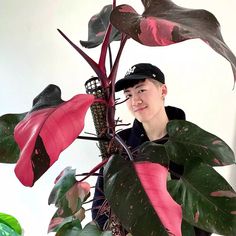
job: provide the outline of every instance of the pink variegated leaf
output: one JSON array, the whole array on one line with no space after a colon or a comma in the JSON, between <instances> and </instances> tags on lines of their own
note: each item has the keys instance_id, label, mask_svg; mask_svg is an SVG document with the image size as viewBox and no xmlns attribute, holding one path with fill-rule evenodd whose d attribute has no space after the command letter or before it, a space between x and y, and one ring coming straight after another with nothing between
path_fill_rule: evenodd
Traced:
<instances>
[{"instance_id":1,"label":"pink variegated leaf","mask_svg":"<svg viewBox=\"0 0 236 236\"><path fill-rule=\"evenodd\" d=\"M88 109L94 100L94 96L90 95L82 94L74 96L73 98L66 102L62 101L60 97L60 92L58 87L54 85L49 85L34 101L34 108L26 116L15 128L14 133L14 137L21 151L20 156L15 168L15 174L24 186L32 186L35 182L58 158L61 152L71 144L76 139L83 129L84 125L84 118Z\"/></svg>"},{"instance_id":2,"label":"pink variegated leaf","mask_svg":"<svg viewBox=\"0 0 236 236\"><path fill-rule=\"evenodd\" d=\"M116 7L111 14L111 23L121 32L125 33L135 40L142 44L149 46L165 46L184 41L185 40L199 38L209 45L211 47L218 53L224 57L230 62L234 76L234 82L236 79L236 58L224 41L221 34L220 25L218 21L214 15L208 11L204 10L183 8L178 6L169 0L142 0L145 9L142 15L138 14L131 6L124 4Z\"/></svg>"},{"instance_id":3,"label":"pink variegated leaf","mask_svg":"<svg viewBox=\"0 0 236 236\"><path fill-rule=\"evenodd\" d=\"M171 197L167 191L167 187L166 184L168 171L166 167L154 162L141 161L135 160L135 162L129 161L118 155L113 155L104 168L104 193L113 211L119 219L127 231L134 235L151 235L156 236L160 235L171 236L178 236L182 235L181 232L182 212L181 208ZM167 159L163 148L159 156L163 164L165 159Z\"/></svg>"},{"instance_id":4,"label":"pink variegated leaf","mask_svg":"<svg viewBox=\"0 0 236 236\"><path fill-rule=\"evenodd\" d=\"M141 183L153 207L161 222L169 234L169 235L182 236L181 229L182 213L181 206L174 201L167 190L167 177L169 172L167 168L157 163L147 162L138 162L134 163L134 167Z\"/></svg>"},{"instance_id":5,"label":"pink variegated leaf","mask_svg":"<svg viewBox=\"0 0 236 236\"><path fill-rule=\"evenodd\" d=\"M75 220L79 220L78 225L80 225L80 223L84 218L85 211L82 205L87 198L89 197L90 193L90 186L88 183L84 182L80 182L76 181L69 189L68 187L70 186L66 183L66 179L64 182L63 180L60 185L56 184L54 188L59 188L60 194L61 192L59 199L58 197L56 203L57 201L56 207L58 208L56 212L52 218L49 225L48 232L56 232L62 229L64 226L74 222ZM63 178L65 179L65 175Z\"/></svg>"}]
</instances>

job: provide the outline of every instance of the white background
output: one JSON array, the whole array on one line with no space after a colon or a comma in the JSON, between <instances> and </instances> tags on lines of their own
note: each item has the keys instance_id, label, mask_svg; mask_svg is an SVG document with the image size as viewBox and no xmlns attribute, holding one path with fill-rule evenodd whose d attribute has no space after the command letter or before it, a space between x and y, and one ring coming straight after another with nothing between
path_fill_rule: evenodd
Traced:
<instances>
[{"instance_id":1,"label":"white background","mask_svg":"<svg viewBox=\"0 0 236 236\"><path fill-rule=\"evenodd\" d=\"M87 0L26 0L22 1L12 0L0 0L0 116L7 113L22 113L30 110L33 98L37 95L49 84L56 84L62 89L62 99L67 100L79 93L85 93L84 82L95 74L83 59L59 34L56 29L60 29L73 41L79 45L79 40L87 40L87 23L91 16L99 12L104 5L110 4L111 0L101 0L97 1ZM118 73L118 78L124 74L129 67L138 62L152 62L162 69L166 76L166 81L169 91L166 104L180 107L185 110L188 119L206 130L220 137L235 151L236 143L236 93L233 89L233 76L229 62L215 52L201 40L197 39L166 47L145 47L131 40L127 42L122 56ZM55 178L67 165L77 169L77 173L87 172L100 161L99 153L95 143L80 140L76 140L67 150L62 153L58 161L38 180L33 188L27 188L21 185L14 175L14 165L8 165L0 164L0 211L14 215L20 222L25 231L25 236L46 236L48 224L55 211L54 206L47 206L47 200ZM196 1L178 0L174 2L184 7L195 8L201 8L211 11L217 18L221 24L223 37L230 48L236 54L235 14L236 4L235 0L200 0ZM220 168L220 173L228 179L233 187L236 188L235 173L231 167ZM125 106L119 106L117 110L117 116L128 122L132 122L132 117L128 116ZM143 10L141 1L130 0L122 1L117 0L117 4L126 3L132 5L140 14ZM90 113L87 113L85 132L94 132ZM98 61L100 48L85 50L95 61ZM119 43L112 43L112 47L116 48ZM89 182L93 185L95 179L91 178ZM89 211L86 217L90 218Z\"/></svg>"}]
</instances>

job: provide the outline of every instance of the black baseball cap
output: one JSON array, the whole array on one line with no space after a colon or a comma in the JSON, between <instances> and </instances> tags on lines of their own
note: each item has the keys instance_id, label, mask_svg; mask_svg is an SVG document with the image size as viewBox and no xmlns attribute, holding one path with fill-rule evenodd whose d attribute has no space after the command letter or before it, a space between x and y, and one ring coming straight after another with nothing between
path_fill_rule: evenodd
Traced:
<instances>
[{"instance_id":1,"label":"black baseball cap","mask_svg":"<svg viewBox=\"0 0 236 236\"><path fill-rule=\"evenodd\" d=\"M116 82L115 87L115 93L124 89L132 86L140 80L145 80L146 78L150 78L160 82L164 84L165 82L165 77L162 71L157 67L149 63L140 63L131 67L127 72L124 77Z\"/></svg>"}]
</instances>

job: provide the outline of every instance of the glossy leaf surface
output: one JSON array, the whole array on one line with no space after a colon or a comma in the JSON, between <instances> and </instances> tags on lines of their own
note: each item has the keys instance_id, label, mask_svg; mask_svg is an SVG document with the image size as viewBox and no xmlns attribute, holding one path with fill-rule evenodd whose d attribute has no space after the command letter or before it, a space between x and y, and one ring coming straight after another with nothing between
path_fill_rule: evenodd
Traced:
<instances>
[{"instance_id":1,"label":"glossy leaf surface","mask_svg":"<svg viewBox=\"0 0 236 236\"><path fill-rule=\"evenodd\" d=\"M103 42L106 32L107 29L110 22L110 14L112 10L112 5L107 5L103 7L103 8L99 13L93 16L90 20L88 24L88 41L80 41L81 45L87 48L93 48L99 45ZM121 38L121 34L116 28L112 27L112 29L109 40L110 42L115 41L119 41Z\"/></svg>"},{"instance_id":2,"label":"glossy leaf surface","mask_svg":"<svg viewBox=\"0 0 236 236\"><path fill-rule=\"evenodd\" d=\"M19 157L20 150L19 149L17 144L14 139L14 129L17 124L24 118L27 113L22 113L20 114L6 114L0 117L0 162L3 163L16 163Z\"/></svg>"},{"instance_id":3,"label":"glossy leaf surface","mask_svg":"<svg viewBox=\"0 0 236 236\"><path fill-rule=\"evenodd\" d=\"M197 159L186 162L186 164L184 173L180 180L172 180L168 182L168 188L171 194L178 203L182 205L184 219L191 224L210 232L213 232L218 234L231 236L236 235L236 193L223 177L210 166Z\"/></svg>"},{"instance_id":4,"label":"glossy leaf surface","mask_svg":"<svg viewBox=\"0 0 236 236\"><path fill-rule=\"evenodd\" d=\"M212 166L222 166L236 163L235 162L235 157L233 152L229 146L220 138L202 129L196 125L190 122L179 120L172 120L167 125L167 130L169 137L169 139L165 146L168 153L168 157L173 161L179 164L184 164L186 160L196 158L200 159L204 162Z\"/></svg>"},{"instance_id":5,"label":"glossy leaf surface","mask_svg":"<svg viewBox=\"0 0 236 236\"><path fill-rule=\"evenodd\" d=\"M140 16L131 6L124 4L116 7L111 14L111 23L121 32L125 33L135 40L142 44L149 46L165 46L184 41L190 39L199 38L209 45L211 47L218 53L227 59L231 64L234 76L234 82L236 79L236 58L224 41L221 34L219 22L213 14L208 11L200 9L191 9L180 7L169 0L142 0L145 10Z\"/></svg>"},{"instance_id":6,"label":"glossy leaf surface","mask_svg":"<svg viewBox=\"0 0 236 236\"><path fill-rule=\"evenodd\" d=\"M12 232L14 231L16 235L21 235L22 233L22 229L18 220L14 217L10 215L4 213L0 213L0 225L1 223L0 230L0 236L2 232L2 235L6 235L8 234L3 234L3 232L1 230L5 229L7 233L8 232ZM5 228L3 225L5 225L11 229L9 229Z\"/></svg>"},{"instance_id":7,"label":"glossy leaf surface","mask_svg":"<svg viewBox=\"0 0 236 236\"><path fill-rule=\"evenodd\" d=\"M60 89L54 85L49 85L34 101L34 105L31 112L29 112L23 120L15 127L14 136L17 143L21 151L20 156L15 168L16 175L23 185L32 187L36 180L42 176L47 170L58 158L61 152L71 144L78 136L83 129L84 125L84 118L88 109L94 100L94 96L85 94L76 95L67 102L63 102L60 97ZM52 105L50 102L52 99Z\"/></svg>"},{"instance_id":8,"label":"glossy leaf surface","mask_svg":"<svg viewBox=\"0 0 236 236\"><path fill-rule=\"evenodd\" d=\"M108 200L111 207L114 212L120 220L125 229L133 235L145 236L149 235L158 236L169 236L167 231L162 224L153 207L143 187L135 170L134 163L130 161L125 160L120 156L116 155L110 158L110 159L104 168L104 189L105 195Z\"/></svg>"}]
</instances>

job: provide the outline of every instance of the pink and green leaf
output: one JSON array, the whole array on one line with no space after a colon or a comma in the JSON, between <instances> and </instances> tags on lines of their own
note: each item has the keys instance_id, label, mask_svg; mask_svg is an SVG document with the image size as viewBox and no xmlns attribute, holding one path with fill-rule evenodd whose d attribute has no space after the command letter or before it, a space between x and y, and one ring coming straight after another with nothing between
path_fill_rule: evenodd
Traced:
<instances>
[{"instance_id":1,"label":"pink and green leaf","mask_svg":"<svg viewBox=\"0 0 236 236\"><path fill-rule=\"evenodd\" d=\"M62 171L56 179L54 188L52 190L49 197L48 204L54 204L58 208L56 212L52 218L50 222L48 232L57 232L66 225L71 223L77 220L82 220L81 216L82 206L83 202L87 199L90 194L90 185L85 182L80 182L76 180L75 175L75 170L68 167Z\"/></svg>"},{"instance_id":2,"label":"pink and green leaf","mask_svg":"<svg viewBox=\"0 0 236 236\"><path fill-rule=\"evenodd\" d=\"M125 229L133 235L138 235L142 236L147 235L164 235L168 236L171 229L166 229L167 224L165 220L161 219L156 210L157 206L154 202L153 196L148 191L148 187L144 177L146 174L141 174L138 169L142 167L142 162L136 163L125 160L120 155L113 155L104 168L104 189L105 195L112 209L120 220ZM160 198L168 196L166 189L162 189L161 191L165 192L165 196L160 196L156 194L155 200L160 203ZM179 214L178 215L177 223L181 219ZM172 212L166 212L166 216ZM152 190L156 186L151 186ZM178 208L176 212L180 211Z\"/></svg>"},{"instance_id":3,"label":"pink and green leaf","mask_svg":"<svg viewBox=\"0 0 236 236\"><path fill-rule=\"evenodd\" d=\"M76 220L78 220L82 221L83 217L81 215L81 210L84 211L82 207L82 203L87 199L90 194L90 187L88 183L84 182L79 182L77 181L72 187L65 192L65 194L58 199L56 206L58 208L56 212L52 218L50 222L48 232L56 232L62 228L66 224L71 223ZM65 190L66 189L61 190L64 192Z\"/></svg>"},{"instance_id":4,"label":"pink and green leaf","mask_svg":"<svg viewBox=\"0 0 236 236\"><path fill-rule=\"evenodd\" d=\"M166 187L168 173L169 173L167 168L157 163L147 162L138 162L134 164L134 168L143 188L145 191L151 204L160 220L162 224L170 235L180 236L182 235L181 231L182 211L181 206L174 201L167 190L167 185Z\"/></svg>"},{"instance_id":5,"label":"pink and green leaf","mask_svg":"<svg viewBox=\"0 0 236 236\"><path fill-rule=\"evenodd\" d=\"M234 213L236 208L236 193L226 180L216 171L210 166L202 162L198 159L192 159L186 163L184 172L180 180L172 180L168 182L168 190L177 202L182 205L183 213L183 219L192 225L196 226L210 232L222 235L236 235L236 214Z\"/></svg>"},{"instance_id":6,"label":"pink and green leaf","mask_svg":"<svg viewBox=\"0 0 236 236\"><path fill-rule=\"evenodd\" d=\"M167 130L169 137L168 142L165 143L165 147L167 151L169 159L179 164L184 164L188 160L192 158L198 158L202 161L212 166L222 166L226 165L235 164L235 158L234 153L230 147L220 138L202 129L198 126L192 123L187 121L177 120L172 120L167 125ZM155 144L151 144L154 150Z\"/></svg>"},{"instance_id":7,"label":"pink and green leaf","mask_svg":"<svg viewBox=\"0 0 236 236\"><path fill-rule=\"evenodd\" d=\"M70 167L66 167L58 176L55 181L55 184L49 196L48 202L49 206L51 204L55 204L55 206L59 206L60 201L66 193L77 181L75 177L75 169L73 169Z\"/></svg>"},{"instance_id":8,"label":"pink and green leaf","mask_svg":"<svg viewBox=\"0 0 236 236\"><path fill-rule=\"evenodd\" d=\"M15 168L15 174L24 186L33 186L36 180L43 175L54 162L58 160L60 153L65 149L76 139L83 129L85 115L88 109L94 100L94 96L90 95L82 94L74 96L73 98L66 102L62 101L60 97L60 92L59 88L53 85L49 85L35 100L35 103L33 108L19 124L15 127L14 136L17 143L21 151L20 156ZM50 104L50 98L52 98L53 104ZM59 104L56 105L57 100Z\"/></svg>"},{"instance_id":9,"label":"pink and green leaf","mask_svg":"<svg viewBox=\"0 0 236 236\"><path fill-rule=\"evenodd\" d=\"M111 22L119 31L124 33L140 43L149 46L165 46L184 41L185 40L199 38L209 45L213 49L228 60L231 64L232 69L234 76L234 81L236 81L236 58L224 41L221 34L220 25L218 21L214 15L208 11L204 10L183 8L178 6L169 0L142 0L145 9L142 15L138 14L131 6L124 4L116 7L111 14Z\"/></svg>"}]
</instances>

